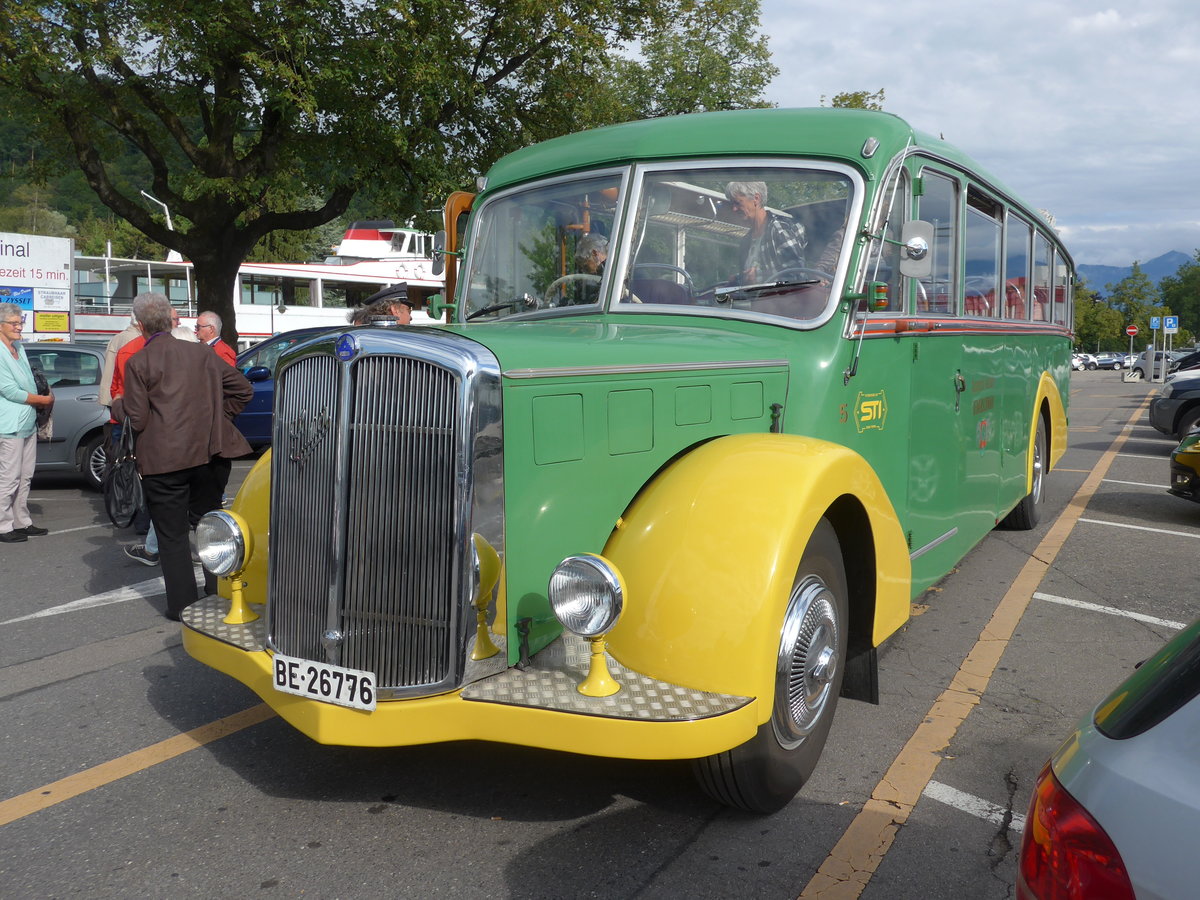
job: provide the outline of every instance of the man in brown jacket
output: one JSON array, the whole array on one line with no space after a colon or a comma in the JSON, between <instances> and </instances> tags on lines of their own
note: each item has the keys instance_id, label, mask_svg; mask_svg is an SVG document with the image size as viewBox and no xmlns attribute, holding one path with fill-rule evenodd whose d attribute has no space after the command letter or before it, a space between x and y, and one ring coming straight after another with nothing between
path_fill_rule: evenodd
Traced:
<instances>
[{"instance_id":1,"label":"man in brown jacket","mask_svg":"<svg viewBox=\"0 0 1200 900\"><path fill-rule=\"evenodd\" d=\"M204 513L219 507L233 458L250 453L250 447L231 421L253 396L253 388L239 371L225 364L204 344L180 341L171 335L171 306L164 294L144 293L135 298L132 311L147 342L126 364L124 394L113 403L117 419L127 416L137 436L136 451L147 503L158 538L160 559L167 593L167 618L177 620L184 609L198 599L187 533ZM205 573L206 592L215 593L215 578Z\"/></svg>"}]
</instances>

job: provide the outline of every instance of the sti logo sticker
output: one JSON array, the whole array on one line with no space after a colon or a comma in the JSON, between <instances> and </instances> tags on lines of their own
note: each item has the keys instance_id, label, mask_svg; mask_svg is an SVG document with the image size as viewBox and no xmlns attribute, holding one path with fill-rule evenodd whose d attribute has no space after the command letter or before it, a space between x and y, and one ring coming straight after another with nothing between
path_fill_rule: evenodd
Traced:
<instances>
[{"instance_id":1,"label":"sti logo sticker","mask_svg":"<svg viewBox=\"0 0 1200 900\"><path fill-rule=\"evenodd\" d=\"M858 433L873 429L881 430L885 427L887 412L887 402L885 392L881 391L876 393L859 393L855 407L855 422Z\"/></svg>"}]
</instances>

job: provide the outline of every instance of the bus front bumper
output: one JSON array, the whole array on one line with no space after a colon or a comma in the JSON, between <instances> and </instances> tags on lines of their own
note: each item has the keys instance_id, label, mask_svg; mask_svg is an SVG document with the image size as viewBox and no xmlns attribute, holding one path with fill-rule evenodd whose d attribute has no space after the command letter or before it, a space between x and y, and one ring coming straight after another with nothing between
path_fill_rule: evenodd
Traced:
<instances>
[{"instance_id":1,"label":"bus front bumper","mask_svg":"<svg viewBox=\"0 0 1200 900\"><path fill-rule=\"evenodd\" d=\"M761 723L758 699L699 691L658 681L626 669L610 656L608 665L622 690L608 698L589 698L575 690L586 671L587 643L566 634L532 659L528 669L509 668L450 693L415 699L379 701L373 711L356 710L277 691L273 684L272 654L265 649L263 619L244 625L223 625L229 601L209 595L183 612L183 646L193 658L246 684L288 723L317 742L332 745L373 747L404 746L463 740L482 740L604 757L638 759L684 759L711 756L751 740Z\"/></svg>"}]
</instances>

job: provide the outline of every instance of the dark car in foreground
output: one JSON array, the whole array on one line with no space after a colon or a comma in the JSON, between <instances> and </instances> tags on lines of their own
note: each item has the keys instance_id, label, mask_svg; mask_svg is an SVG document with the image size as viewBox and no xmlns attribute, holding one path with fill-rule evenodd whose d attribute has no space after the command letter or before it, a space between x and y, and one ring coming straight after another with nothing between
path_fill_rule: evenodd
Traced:
<instances>
[{"instance_id":1,"label":"dark car in foreground","mask_svg":"<svg viewBox=\"0 0 1200 900\"><path fill-rule=\"evenodd\" d=\"M1060 898L1123 900L1194 900L1200 893L1200 856L1197 852L1200 826L1200 625L1199 620L1181 632L1142 665L1081 722L1076 732L1062 745L1040 775L1030 805L1018 867L1017 900Z\"/></svg>"},{"instance_id":2,"label":"dark car in foreground","mask_svg":"<svg viewBox=\"0 0 1200 900\"><path fill-rule=\"evenodd\" d=\"M242 352L237 359L237 366L252 384L255 394L243 411L235 418L234 422L253 449L258 449L270 445L274 394L274 374L279 355L299 342L330 329L322 327L297 329L277 334Z\"/></svg>"},{"instance_id":3,"label":"dark car in foreground","mask_svg":"<svg viewBox=\"0 0 1200 900\"><path fill-rule=\"evenodd\" d=\"M90 487L99 489L106 465L103 428L109 417L108 410L98 404L99 384L103 368L104 346L62 342L33 342L23 344L31 366L42 370L55 398L52 416L52 439L37 442L36 472L78 472Z\"/></svg>"},{"instance_id":4,"label":"dark car in foreground","mask_svg":"<svg viewBox=\"0 0 1200 900\"><path fill-rule=\"evenodd\" d=\"M1173 376L1163 388L1164 394L1151 400L1148 412L1149 424L1163 434L1180 439L1200 425L1200 371L1188 371Z\"/></svg>"}]
</instances>

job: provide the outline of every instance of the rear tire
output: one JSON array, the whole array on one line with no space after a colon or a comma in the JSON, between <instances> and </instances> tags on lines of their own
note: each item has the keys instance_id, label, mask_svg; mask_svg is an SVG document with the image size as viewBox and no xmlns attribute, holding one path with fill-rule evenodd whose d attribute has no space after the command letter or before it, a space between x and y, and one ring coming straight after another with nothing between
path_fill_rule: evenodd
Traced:
<instances>
[{"instance_id":1,"label":"rear tire","mask_svg":"<svg viewBox=\"0 0 1200 900\"><path fill-rule=\"evenodd\" d=\"M1030 491L1000 523L1001 529L1014 530L1029 530L1035 527L1040 520L1042 507L1044 503L1045 483L1045 468L1048 462L1048 446L1044 418L1039 414L1033 450L1034 456L1032 464L1032 486Z\"/></svg>"},{"instance_id":2,"label":"rear tire","mask_svg":"<svg viewBox=\"0 0 1200 900\"><path fill-rule=\"evenodd\" d=\"M702 790L717 802L755 813L772 813L787 805L813 773L828 736L844 676L847 647L848 591L842 555L836 533L828 521L823 518L813 533L799 565L783 619L776 659L776 674L772 715L751 740L736 748L693 762L693 772Z\"/></svg>"},{"instance_id":3,"label":"rear tire","mask_svg":"<svg viewBox=\"0 0 1200 900\"><path fill-rule=\"evenodd\" d=\"M87 486L98 492L102 489L103 478L107 468L108 460L103 432L89 439L84 445L80 455L80 470Z\"/></svg>"}]
</instances>

